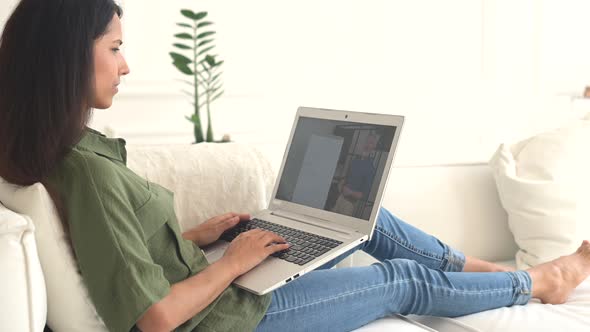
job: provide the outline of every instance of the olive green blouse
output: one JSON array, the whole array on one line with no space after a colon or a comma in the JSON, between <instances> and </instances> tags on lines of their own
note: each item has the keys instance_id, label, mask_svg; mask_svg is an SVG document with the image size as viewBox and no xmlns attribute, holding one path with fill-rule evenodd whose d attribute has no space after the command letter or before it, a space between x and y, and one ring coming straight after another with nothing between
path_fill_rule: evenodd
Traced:
<instances>
[{"instance_id":1,"label":"olive green blouse","mask_svg":"<svg viewBox=\"0 0 590 332\"><path fill-rule=\"evenodd\" d=\"M110 139L98 132L88 128L81 140L50 175L49 182L59 193L63 201L77 262L90 297L97 311L110 331L124 331L137 330L135 323L149 307L167 295L171 285L194 275L207 267L208 263L200 249L192 242L182 238L173 207L173 193L162 186L149 182L126 167L125 141L121 139ZM270 294L258 296L231 285L212 303L191 319L179 327L176 331L244 331L253 330L263 317L270 303Z\"/></svg>"}]
</instances>

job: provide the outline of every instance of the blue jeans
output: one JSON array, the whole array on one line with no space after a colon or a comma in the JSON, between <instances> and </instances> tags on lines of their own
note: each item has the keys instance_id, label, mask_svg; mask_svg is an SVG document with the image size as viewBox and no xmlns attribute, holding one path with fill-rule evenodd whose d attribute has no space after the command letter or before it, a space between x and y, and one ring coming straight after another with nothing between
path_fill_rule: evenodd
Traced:
<instances>
[{"instance_id":1,"label":"blue jeans","mask_svg":"<svg viewBox=\"0 0 590 332\"><path fill-rule=\"evenodd\" d=\"M272 302L256 331L347 331L355 329L377 319L396 313L454 317L501 307L526 304L531 298L532 280L526 271L488 273L479 272L475 273L461 272L465 263L465 256L437 239L404 222L382 207L372 239L347 252L313 271L272 292ZM369 266L329 269L359 248L380 261Z\"/></svg>"}]
</instances>

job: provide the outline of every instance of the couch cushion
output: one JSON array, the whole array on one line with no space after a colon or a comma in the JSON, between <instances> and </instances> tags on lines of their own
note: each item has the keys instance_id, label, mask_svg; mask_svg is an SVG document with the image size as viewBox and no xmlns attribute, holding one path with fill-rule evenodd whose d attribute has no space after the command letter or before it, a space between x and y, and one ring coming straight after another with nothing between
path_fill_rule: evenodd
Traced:
<instances>
[{"instance_id":1,"label":"couch cushion","mask_svg":"<svg viewBox=\"0 0 590 332\"><path fill-rule=\"evenodd\" d=\"M540 134L515 144L502 144L490 161L490 165L493 169L500 198L503 206L508 213L509 226L520 249L516 255L517 265L521 270L573 252L580 244L583 239L590 239L590 153L590 115L584 119L578 120L562 128Z\"/></svg>"},{"instance_id":2,"label":"couch cushion","mask_svg":"<svg viewBox=\"0 0 590 332\"><path fill-rule=\"evenodd\" d=\"M30 219L26 216L20 215L8 209L0 203L0 284L2 288L0 292L0 328L4 331L22 331L39 332L43 331L46 319L47 309L45 283L38 257L34 236L34 227Z\"/></svg>"},{"instance_id":3,"label":"couch cushion","mask_svg":"<svg viewBox=\"0 0 590 332\"><path fill-rule=\"evenodd\" d=\"M500 202L492 173L488 165L480 164L435 165L411 167L393 167L381 205L403 220L424 231L437 237L442 241L466 254L488 260L501 260L513 258L518 248L508 227L507 216ZM478 234L484 234L487 236L473 236Z\"/></svg>"},{"instance_id":4,"label":"couch cushion","mask_svg":"<svg viewBox=\"0 0 590 332\"><path fill-rule=\"evenodd\" d=\"M364 326L358 329L354 330L354 332L382 332L386 331L405 332L434 332L436 331L414 320L404 316L396 314L386 317L379 319Z\"/></svg>"}]
</instances>

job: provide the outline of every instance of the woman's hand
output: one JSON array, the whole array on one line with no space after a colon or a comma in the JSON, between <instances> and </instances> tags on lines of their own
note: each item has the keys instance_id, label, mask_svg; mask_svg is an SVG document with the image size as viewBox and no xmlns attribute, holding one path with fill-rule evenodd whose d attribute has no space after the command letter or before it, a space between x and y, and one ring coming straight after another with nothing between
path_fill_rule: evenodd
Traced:
<instances>
[{"instance_id":1,"label":"woman's hand","mask_svg":"<svg viewBox=\"0 0 590 332\"><path fill-rule=\"evenodd\" d=\"M252 229L239 235L232 241L221 259L230 266L237 276L244 274L259 264L270 255L276 252L287 249L290 246L284 238L274 233L259 229Z\"/></svg>"},{"instance_id":2,"label":"woman's hand","mask_svg":"<svg viewBox=\"0 0 590 332\"><path fill-rule=\"evenodd\" d=\"M250 216L248 213L242 214L231 212L218 216L214 217L202 223L196 227L182 234L184 238L195 242L199 247L203 247L216 241L217 241L223 232L237 225L241 221L245 221L250 220Z\"/></svg>"}]
</instances>

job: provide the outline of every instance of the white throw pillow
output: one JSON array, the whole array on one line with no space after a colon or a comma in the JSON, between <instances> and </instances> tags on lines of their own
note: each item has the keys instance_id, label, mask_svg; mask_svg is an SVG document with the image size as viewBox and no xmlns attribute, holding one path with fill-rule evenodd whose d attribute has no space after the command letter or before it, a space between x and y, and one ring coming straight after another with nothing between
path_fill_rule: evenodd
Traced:
<instances>
[{"instance_id":1,"label":"white throw pillow","mask_svg":"<svg viewBox=\"0 0 590 332\"><path fill-rule=\"evenodd\" d=\"M576 121L562 128L540 134L512 145L502 144L490 161L496 182L501 202L508 214L509 226L520 249L516 255L518 269L525 269L573 252L581 243L583 239L590 239L590 113L584 118Z\"/></svg>"},{"instance_id":2,"label":"white throw pillow","mask_svg":"<svg viewBox=\"0 0 590 332\"><path fill-rule=\"evenodd\" d=\"M34 227L31 220L26 216L20 215L8 209L0 203L0 320L0 329L4 331L19 331L42 332L45 326L47 311L45 283L36 248L34 233Z\"/></svg>"},{"instance_id":3,"label":"white throw pillow","mask_svg":"<svg viewBox=\"0 0 590 332\"><path fill-rule=\"evenodd\" d=\"M128 146L128 167L138 174L173 191L174 195L175 210L182 230L193 227L211 217L227 212L244 212L253 213L266 207L274 185L274 175L269 161L257 150L247 145L235 143L203 143L195 145ZM90 332L107 330L90 299L74 258L66 241L62 226L50 196L42 184L38 183L28 187L22 187L9 184L0 178L0 199L11 210L31 217L36 228L36 237L40 260L47 286L47 323L54 332L85 331Z\"/></svg>"}]
</instances>

